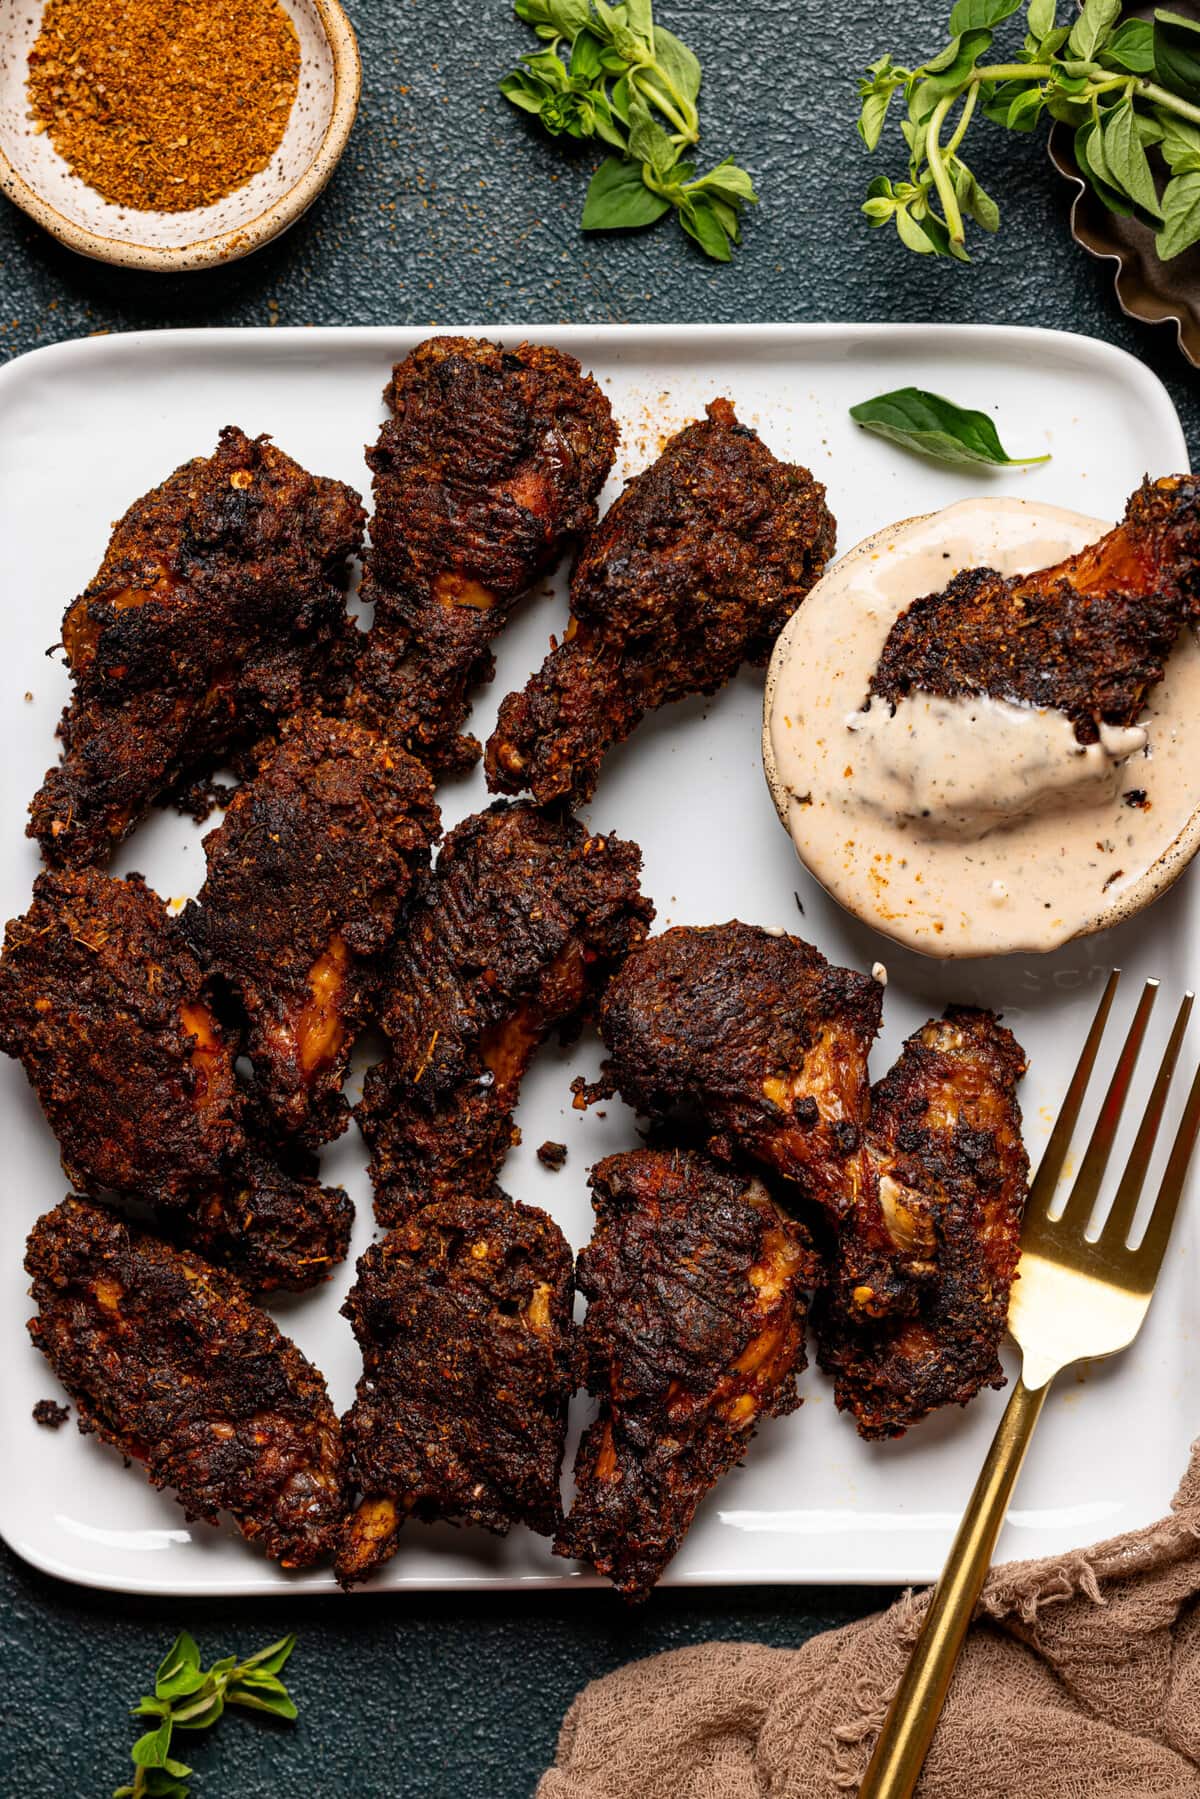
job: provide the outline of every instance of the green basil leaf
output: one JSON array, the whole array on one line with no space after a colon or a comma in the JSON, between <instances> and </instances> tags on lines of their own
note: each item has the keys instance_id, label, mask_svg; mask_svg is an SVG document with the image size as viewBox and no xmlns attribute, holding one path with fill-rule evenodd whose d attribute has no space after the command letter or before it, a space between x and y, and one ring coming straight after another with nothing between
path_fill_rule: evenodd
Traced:
<instances>
[{"instance_id":1,"label":"green basil leaf","mask_svg":"<svg viewBox=\"0 0 1200 1799\"><path fill-rule=\"evenodd\" d=\"M170 1719L165 1719L156 1730L149 1732L138 1738L131 1750L131 1757L135 1766L149 1768L164 1768L169 1752L172 1734L172 1725Z\"/></svg>"},{"instance_id":2,"label":"green basil leaf","mask_svg":"<svg viewBox=\"0 0 1200 1799\"><path fill-rule=\"evenodd\" d=\"M925 65L926 79L922 85L925 92L938 98L959 88L969 77L979 58L992 43L992 33L985 29L973 29L954 39L934 62Z\"/></svg>"},{"instance_id":3,"label":"green basil leaf","mask_svg":"<svg viewBox=\"0 0 1200 1799\"><path fill-rule=\"evenodd\" d=\"M572 39L588 25L591 11L590 0L546 0L546 8L550 22L564 35Z\"/></svg>"},{"instance_id":4,"label":"green basil leaf","mask_svg":"<svg viewBox=\"0 0 1200 1799\"><path fill-rule=\"evenodd\" d=\"M996 203L980 186L973 173L963 163L959 162L955 166L954 179L955 192L960 208L984 230L994 234L999 229L1000 212Z\"/></svg>"},{"instance_id":5,"label":"green basil leaf","mask_svg":"<svg viewBox=\"0 0 1200 1799\"><path fill-rule=\"evenodd\" d=\"M711 195L716 193L734 204L757 204L757 196L749 173L734 163L731 158L726 158L701 179L703 187Z\"/></svg>"},{"instance_id":6,"label":"green basil leaf","mask_svg":"<svg viewBox=\"0 0 1200 1799\"><path fill-rule=\"evenodd\" d=\"M1158 219L1162 217L1152 173L1137 130L1132 102L1127 97L1103 115L1102 134L1103 159L1110 181L1152 217Z\"/></svg>"},{"instance_id":7,"label":"green basil leaf","mask_svg":"<svg viewBox=\"0 0 1200 1799\"><path fill-rule=\"evenodd\" d=\"M654 29L654 43L655 61L679 94L687 101L694 104L700 91L702 75L700 62L689 48L665 28L656 25Z\"/></svg>"},{"instance_id":8,"label":"green basil leaf","mask_svg":"<svg viewBox=\"0 0 1200 1799\"><path fill-rule=\"evenodd\" d=\"M677 159L677 150L670 136L653 118L647 105L637 89L632 87L629 107L630 127L628 154L634 161L647 164L661 179L671 172Z\"/></svg>"},{"instance_id":9,"label":"green basil leaf","mask_svg":"<svg viewBox=\"0 0 1200 1799\"><path fill-rule=\"evenodd\" d=\"M877 146L884 128L893 90L889 88L882 92L876 91L867 94L863 101L857 127L860 137L868 150L873 151Z\"/></svg>"},{"instance_id":10,"label":"green basil leaf","mask_svg":"<svg viewBox=\"0 0 1200 1799\"><path fill-rule=\"evenodd\" d=\"M1200 129L1170 113L1158 108L1155 115L1161 129L1160 152L1170 168L1176 173L1189 172L1200 168Z\"/></svg>"},{"instance_id":11,"label":"green basil leaf","mask_svg":"<svg viewBox=\"0 0 1200 1799\"><path fill-rule=\"evenodd\" d=\"M1162 206L1163 224L1155 239L1157 256L1164 261L1171 260L1200 241L1200 170L1191 170L1174 176L1164 190Z\"/></svg>"},{"instance_id":12,"label":"green basil leaf","mask_svg":"<svg viewBox=\"0 0 1200 1799\"><path fill-rule=\"evenodd\" d=\"M1074 154L1081 173L1106 207L1117 216L1130 216L1133 209L1128 203L1111 185L1104 162L1101 135L1094 120L1090 119L1077 130L1074 139Z\"/></svg>"},{"instance_id":13,"label":"green basil leaf","mask_svg":"<svg viewBox=\"0 0 1200 1799\"><path fill-rule=\"evenodd\" d=\"M1036 46L1035 60L1040 62L1054 58L1066 43L1070 34L1070 27L1056 27L1047 33Z\"/></svg>"},{"instance_id":14,"label":"green basil leaf","mask_svg":"<svg viewBox=\"0 0 1200 1799\"><path fill-rule=\"evenodd\" d=\"M581 228L587 230L636 229L653 224L670 210L670 201L646 188L639 166L611 156L599 165L590 183L581 220Z\"/></svg>"},{"instance_id":15,"label":"green basil leaf","mask_svg":"<svg viewBox=\"0 0 1200 1799\"><path fill-rule=\"evenodd\" d=\"M653 53L656 47L656 32L653 24L651 0L626 0L625 13L625 24L627 29Z\"/></svg>"},{"instance_id":16,"label":"green basil leaf","mask_svg":"<svg viewBox=\"0 0 1200 1799\"><path fill-rule=\"evenodd\" d=\"M592 96L592 103L594 116L595 134L607 144L624 155L626 148L626 137L613 115L610 103L601 90L597 88Z\"/></svg>"},{"instance_id":17,"label":"green basil leaf","mask_svg":"<svg viewBox=\"0 0 1200 1799\"><path fill-rule=\"evenodd\" d=\"M977 29L988 29L1002 22L1020 9L1023 0L956 0L950 18L949 27L951 34L955 36Z\"/></svg>"},{"instance_id":18,"label":"green basil leaf","mask_svg":"<svg viewBox=\"0 0 1200 1799\"><path fill-rule=\"evenodd\" d=\"M590 31L584 30L575 37L569 64L570 75L574 78L589 82L597 81L603 74L601 41Z\"/></svg>"},{"instance_id":19,"label":"green basil leaf","mask_svg":"<svg viewBox=\"0 0 1200 1799\"><path fill-rule=\"evenodd\" d=\"M629 110L631 91L628 78L624 76L613 85L609 96L610 104L615 115L628 127L630 123L630 114Z\"/></svg>"},{"instance_id":20,"label":"green basil leaf","mask_svg":"<svg viewBox=\"0 0 1200 1799\"><path fill-rule=\"evenodd\" d=\"M1019 97L1030 90L1020 81L1010 80L996 84L985 84L982 90L982 110L988 119L999 124L1006 124L1010 108Z\"/></svg>"},{"instance_id":21,"label":"green basil leaf","mask_svg":"<svg viewBox=\"0 0 1200 1799\"><path fill-rule=\"evenodd\" d=\"M1151 23L1138 19L1130 19L1122 22L1100 52L1100 60L1105 66L1137 74L1150 74L1154 68L1154 32Z\"/></svg>"},{"instance_id":22,"label":"green basil leaf","mask_svg":"<svg viewBox=\"0 0 1200 1799\"><path fill-rule=\"evenodd\" d=\"M1048 455L1024 458L1011 458L1003 448L991 418L985 413L963 408L942 396L911 387L883 394L850 408L850 416L862 427L904 447L941 461L959 464L984 464L1005 466L1041 463L1050 460Z\"/></svg>"},{"instance_id":23,"label":"green basil leaf","mask_svg":"<svg viewBox=\"0 0 1200 1799\"><path fill-rule=\"evenodd\" d=\"M522 61L531 74L542 81L550 92L565 91L569 88L569 79L566 68L555 51L544 51L524 56Z\"/></svg>"},{"instance_id":24,"label":"green basil leaf","mask_svg":"<svg viewBox=\"0 0 1200 1799\"><path fill-rule=\"evenodd\" d=\"M1037 87L1023 89L1012 101L1008 109L1004 122L1010 129L1021 132L1029 132L1035 129L1040 114L1045 104L1045 98Z\"/></svg>"},{"instance_id":25,"label":"green basil leaf","mask_svg":"<svg viewBox=\"0 0 1200 1799\"><path fill-rule=\"evenodd\" d=\"M174 1709L173 1720L176 1727L189 1730L208 1729L220 1719L224 1708L223 1692L214 1685L208 1690L202 1690L194 1696L187 1697Z\"/></svg>"},{"instance_id":26,"label":"green basil leaf","mask_svg":"<svg viewBox=\"0 0 1200 1799\"><path fill-rule=\"evenodd\" d=\"M704 252L714 260L726 263L732 259L728 236L718 217L704 195L698 195L687 200L679 210L680 222L685 232L696 241Z\"/></svg>"},{"instance_id":27,"label":"green basil leaf","mask_svg":"<svg viewBox=\"0 0 1200 1799\"><path fill-rule=\"evenodd\" d=\"M1082 59L1091 59L1108 40L1120 15L1122 0L1087 0L1083 11L1075 23L1068 39L1068 47L1073 55Z\"/></svg>"},{"instance_id":28,"label":"green basil leaf","mask_svg":"<svg viewBox=\"0 0 1200 1799\"><path fill-rule=\"evenodd\" d=\"M1150 114L1135 112L1135 122L1140 142L1145 147L1156 145L1161 143L1165 135L1164 129L1156 117Z\"/></svg>"},{"instance_id":29,"label":"green basil leaf","mask_svg":"<svg viewBox=\"0 0 1200 1799\"><path fill-rule=\"evenodd\" d=\"M1153 29L1154 53L1154 72L1159 82L1181 97L1194 102L1200 100L1200 24L1177 13L1161 9L1156 11Z\"/></svg>"},{"instance_id":30,"label":"green basil leaf","mask_svg":"<svg viewBox=\"0 0 1200 1799\"><path fill-rule=\"evenodd\" d=\"M237 1683L231 1683L226 1694L227 1702L242 1708L269 1714L293 1721L298 1715L296 1706L287 1694L277 1695L267 1691L246 1688Z\"/></svg>"},{"instance_id":31,"label":"green basil leaf","mask_svg":"<svg viewBox=\"0 0 1200 1799\"><path fill-rule=\"evenodd\" d=\"M269 1645L240 1664L242 1671L256 1669L272 1674L277 1674L286 1663L295 1648L296 1638L294 1632Z\"/></svg>"},{"instance_id":32,"label":"green basil leaf","mask_svg":"<svg viewBox=\"0 0 1200 1799\"><path fill-rule=\"evenodd\" d=\"M1027 15L1028 32L1039 42L1045 38L1049 32L1055 28L1056 12L1056 0L1029 0Z\"/></svg>"},{"instance_id":33,"label":"green basil leaf","mask_svg":"<svg viewBox=\"0 0 1200 1799\"><path fill-rule=\"evenodd\" d=\"M498 85L502 95L518 108L534 114L539 113L546 95L546 90L534 84L518 72L514 72L503 78Z\"/></svg>"},{"instance_id":34,"label":"green basil leaf","mask_svg":"<svg viewBox=\"0 0 1200 1799\"><path fill-rule=\"evenodd\" d=\"M917 254L922 255L938 253L937 247L922 223L915 221L906 207L899 207L894 214L897 233L905 247Z\"/></svg>"}]
</instances>

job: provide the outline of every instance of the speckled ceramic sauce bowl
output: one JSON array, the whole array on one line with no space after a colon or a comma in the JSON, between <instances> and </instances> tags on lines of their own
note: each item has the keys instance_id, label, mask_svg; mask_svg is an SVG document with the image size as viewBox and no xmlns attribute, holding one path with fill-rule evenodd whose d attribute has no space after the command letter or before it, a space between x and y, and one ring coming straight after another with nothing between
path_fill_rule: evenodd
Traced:
<instances>
[{"instance_id":1,"label":"speckled ceramic sauce bowl","mask_svg":"<svg viewBox=\"0 0 1200 1799\"><path fill-rule=\"evenodd\" d=\"M42 10L40 0L6 7L0 17L0 191L71 249L91 258L145 271L174 272L195 269L238 258L274 239L304 213L323 190L344 151L357 109L361 72L354 32L337 0L280 0L296 28L301 50L299 89L282 142L268 166L238 190L213 205L179 213L143 212L109 203L72 173L46 134L37 134L29 114L26 84L28 51L38 35Z\"/></svg>"}]
</instances>

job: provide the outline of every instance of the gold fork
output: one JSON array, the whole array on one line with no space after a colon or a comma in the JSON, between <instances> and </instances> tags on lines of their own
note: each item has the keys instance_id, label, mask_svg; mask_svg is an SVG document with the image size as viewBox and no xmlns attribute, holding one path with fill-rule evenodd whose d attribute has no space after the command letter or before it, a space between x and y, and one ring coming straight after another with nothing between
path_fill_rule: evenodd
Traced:
<instances>
[{"instance_id":1,"label":"gold fork","mask_svg":"<svg viewBox=\"0 0 1200 1799\"><path fill-rule=\"evenodd\" d=\"M1136 1248L1128 1243L1194 998L1185 994L1116 1195L1096 1239L1087 1234L1159 984L1147 980L1076 1179L1061 1215L1051 1216L1051 1207L1115 995L1120 970L1111 972L1085 1044L1028 1196L1018 1273L1009 1307L1009 1329L1024 1354L1021 1371L959 1528L908 1665L886 1717L860 1791L860 1799L908 1799L916 1785L1033 1431L1055 1375L1077 1361L1111 1355L1131 1344L1146 1316L1174 1222L1200 1125L1200 1070L1192 1083L1152 1214Z\"/></svg>"}]
</instances>

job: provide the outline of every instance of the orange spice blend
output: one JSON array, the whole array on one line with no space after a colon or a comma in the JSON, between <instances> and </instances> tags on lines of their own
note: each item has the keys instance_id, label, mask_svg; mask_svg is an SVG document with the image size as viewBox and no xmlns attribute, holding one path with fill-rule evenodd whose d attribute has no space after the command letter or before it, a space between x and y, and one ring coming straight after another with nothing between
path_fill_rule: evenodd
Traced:
<instances>
[{"instance_id":1,"label":"orange spice blend","mask_svg":"<svg viewBox=\"0 0 1200 1799\"><path fill-rule=\"evenodd\" d=\"M235 191L268 164L282 140L299 85L300 47L294 26L278 0L47 0L38 37L29 54L28 94L36 130L45 130L74 173L108 201L136 210L179 212L211 204Z\"/></svg>"}]
</instances>

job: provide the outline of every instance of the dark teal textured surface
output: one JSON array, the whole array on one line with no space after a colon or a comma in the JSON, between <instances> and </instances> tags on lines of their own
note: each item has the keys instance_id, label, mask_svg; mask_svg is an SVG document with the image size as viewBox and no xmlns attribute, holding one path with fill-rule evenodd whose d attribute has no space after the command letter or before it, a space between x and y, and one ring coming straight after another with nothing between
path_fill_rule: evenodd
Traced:
<instances>
[{"instance_id":1,"label":"dark teal textured surface","mask_svg":"<svg viewBox=\"0 0 1200 1799\"><path fill-rule=\"evenodd\" d=\"M968 320L1046 325L1092 333L1133 351L1166 379L1195 452L1200 439L1197 378L1175 351L1171 332L1125 321L1112 298L1109 269L1086 258L1069 240L1063 190L1045 162L1042 142L980 127L979 173L1006 209L1003 231L968 270L917 260L863 226L856 211L870 167L852 131L857 65L886 48L913 60L939 43L944 10L924 0L899 8L868 0L853 15L806 0L658 0L663 17L724 79L705 90L703 112L711 160L732 152L753 171L764 200L731 267L708 264L669 221L636 238L584 241L576 230L589 160L548 147L494 95L494 82L529 40L502 0L350 0L367 70L363 110L345 161L323 201L288 237L242 265L185 279L132 277L71 257L9 207L0 211L0 354L97 330L206 325L597 321ZM140 1693L174 1631L187 1624L207 1655L257 1648L290 1627L301 1635L291 1672L302 1719L291 1729L232 1717L192 1744L198 1799L528 1799L568 1702L584 1681L630 1658L715 1636L790 1645L870 1609L887 1594L808 1589L662 1593L632 1616L605 1593L390 1597L336 1601L159 1603L81 1592L35 1575L5 1553L0 1564L0 1799L99 1799L124 1778L132 1730L122 1709ZM20 1479L20 1444L6 1445L6 1479Z\"/></svg>"}]
</instances>

